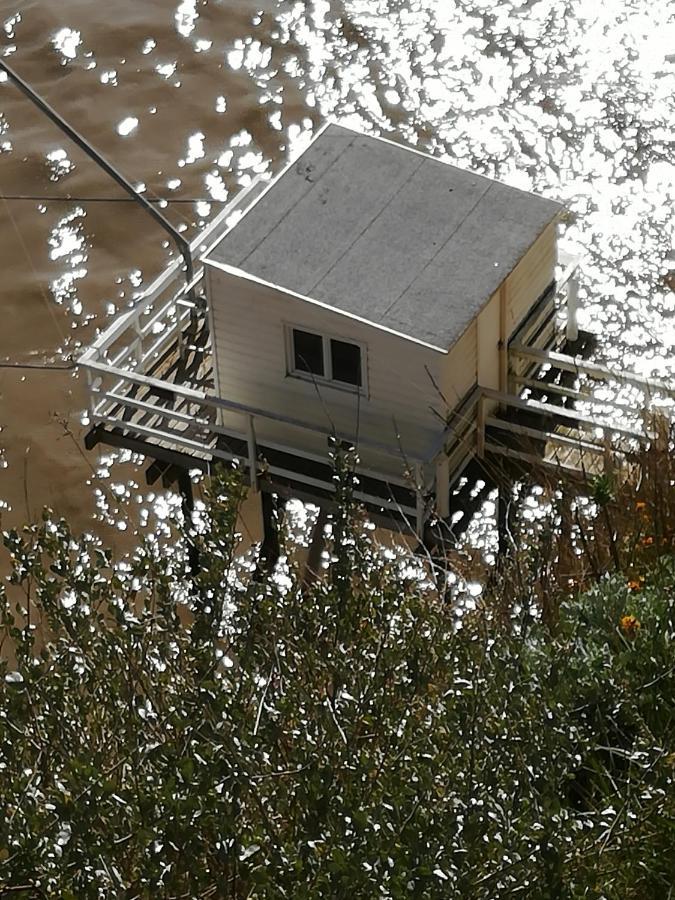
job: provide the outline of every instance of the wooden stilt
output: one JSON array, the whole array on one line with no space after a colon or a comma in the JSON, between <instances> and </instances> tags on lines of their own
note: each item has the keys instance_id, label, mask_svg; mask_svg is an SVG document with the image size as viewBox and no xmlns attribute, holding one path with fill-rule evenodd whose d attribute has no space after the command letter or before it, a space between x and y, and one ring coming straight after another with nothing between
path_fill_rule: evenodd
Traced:
<instances>
[{"instance_id":1,"label":"wooden stilt","mask_svg":"<svg viewBox=\"0 0 675 900\"><path fill-rule=\"evenodd\" d=\"M320 506L317 518L314 524L305 567L303 579L303 590L308 588L317 581L320 573L322 553L325 545L325 527L327 520L327 511L325 507Z\"/></svg>"},{"instance_id":2,"label":"wooden stilt","mask_svg":"<svg viewBox=\"0 0 675 900\"><path fill-rule=\"evenodd\" d=\"M426 511L424 497L424 474L422 465L415 465L415 472L416 502L416 526L418 538L423 539L426 515Z\"/></svg>"},{"instance_id":3,"label":"wooden stilt","mask_svg":"<svg viewBox=\"0 0 675 900\"><path fill-rule=\"evenodd\" d=\"M578 296L578 282L576 274L567 281L567 314L566 337L568 342L573 343L577 341L579 336L579 332L577 318Z\"/></svg>"},{"instance_id":4,"label":"wooden stilt","mask_svg":"<svg viewBox=\"0 0 675 900\"><path fill-rule=\"evenodd\" d=\"M443 453L439 458L436 464L435 479L436 509L437 514L440 519L446 519L450 514L450 500L449 481L450 473L448 456Z\"/></svg>"},{"instance_id":5,"label":"wooden stilt","mask_svg":"<svg viewBox=\"0 0 675 900\"><path fill-rule=\"evenodd\" d=\"M200 570L200 565L199 552L193 541L189 532L192 520L192 513L194 509L194 504L193 485L188 470L184 468L174 470L176 474L178 487L182 498L182 507L186 530L186 537L188 548L188 560L191 574L194 576L198 574Z\"/></svg>"},{"instance_id":6,"label":"wooden stilt","mask_svg":"<svg viewBox=\"0 0 675 900\"><path fill-rule=\"evenodd\" d=\"M572 528L573 524L572 495L569 485L563 484L561 491L562 495L560 501L560 528L558 569L559 573L559 582L563 588L567 588L569 578L574 569L574 553L572 545Z\"/></svg>"},{"instance_id":7,"label":"wooden stilt","mask_svg":"<svg viewBox=\"0 0 675 900\"><path fill-rule=\"evenodd\" d=\"M146 470L146 483L151 486L170 468L170 464L161 460L154 460L148 467Z\"/></svg>"},{"instance_id":8,"label":"wooden stilt","mask_svg":"<svg viewBox=\"0 0 675 900\"><path fill-rule=\"evenodd\" d=\"M510 481L501 481L498 487L496 502L496 511L498 538L498 561L502 562L508 551L509 527L509 513L512 490L512 483Z\"/></svg>"},{"instance_id":9,"label":"wooden stilt","mask_svg":"<svg viewBox=\"0 0 675 900\"><path fill-rule=\"evenodd\" d=\"M273 570L280 556L279 530L285 507L285 500L281 497L263 489L261 493L261 501L263 525L263 538L260 549L258 564L256 568L256 577L261 576L263 572L269 572Z\"/></svg>"}]
</instances>

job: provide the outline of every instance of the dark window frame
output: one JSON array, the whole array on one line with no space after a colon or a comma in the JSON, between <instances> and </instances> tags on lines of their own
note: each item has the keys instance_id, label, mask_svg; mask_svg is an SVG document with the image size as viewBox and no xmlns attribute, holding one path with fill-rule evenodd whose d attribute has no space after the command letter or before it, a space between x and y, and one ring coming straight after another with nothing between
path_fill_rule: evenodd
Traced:
<instances>
[{"instance_id":1,"label":"dark window frame","mask_svg":"<svg viewBox=\"0 0 675 900\"><path fill-rule=\"evenodd\" d=\"M367 376L366 355L367 349L364 342L332 333L320 332L309 327L294 323L285 323L286 337L287 375L352 393L367 395ZM323 359L323 374L296 367L296 346L294 334L296 331L322 339ZM340 380L333 377L333 342L359 348L359 370L360 382L357 384L353 382Z\"/></svg>"}]
</instances>

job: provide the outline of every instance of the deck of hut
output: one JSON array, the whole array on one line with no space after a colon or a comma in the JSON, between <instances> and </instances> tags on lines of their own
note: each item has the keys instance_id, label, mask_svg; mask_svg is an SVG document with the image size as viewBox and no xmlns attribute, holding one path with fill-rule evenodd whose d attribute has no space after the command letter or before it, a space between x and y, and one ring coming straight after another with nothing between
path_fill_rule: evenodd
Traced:
<instances>
[{"instance_id":1,"label":"deck of hut","mask_svg":"<svg viewBox=\"0 0 675 900\"><path fill-rule=\"evenodd\" d=\"M501 476L508 480L536 473L584 480L630 462L632 453L652 437L644 413L655 394L672 394L665 385L588 362L593 338L569 328L567 304L575 301L575 259L561 258L555 279L526 310L494 365L497 388L475 384L453 403L444 398L443 419L435 446L424 455L400 453L393 465L358 467L356 497L379 523L423 534L426 523L435 519L451 523L457 535ZM100 442L141 452L149 461L148 480L180 481L191 468L209 471L216 462L239 460L253 489L295 496L322 505L330 504L335 488L328 450L329 440L351 444L374 459L393 453L372 434L354 435L331 429L302 413L274 412L252 402L238 402L227 395L214 360L213 311L207 302L207 267L201 262L191 284L185 285L179 263L174 264L86 350L78 362L90 381L88 448ZM229 264L248 258L254 278L291 279L290 289L300 294L311 286L318 303L350 302L349 314L357 315L365 299L387 295L393 279L405 280L409 273L391 271L398 257L384 261L374 280L352 280L356 261L343 253L340 271L324 258L320 272L310 252L305 265L288 269L282 243L264 252L251 242L252 228L229 228L252 198L262 195L265 183L256 182L238 195L193 244L194 258L209 258L209 247L227 278ZM406 329L422 342L451 343L458 335L434 333L434 323L414 316L414 307L399 290L400 299L383 310L392 331ZM430 164L416 159L409 172L400 175L400 211L388 206L388 215L405 214L406 204L414 203L414 194L405 195L405 185L429 176ZM306 451L301 442L264 438L272 426L309 438ZM447 326L457 332L476 311L463 307ZM346 234L335 238L354 244L353 253L369 251ZM625 388L634 392L629 404L618 398ZM476 185L464 182L469 204ZM308 218L289 220L290 233ZM610 384L610 394L598 396L598 386ZM310 247L316 238L309 229L303 238ZM480 296L495 289L492 283L479 287ZM478 478L484 483L483 493L471 489ZM469 289L465 278L458 287L464 297ZM432 279L424 288L433 297L435 286ZM431 211L430 229L438 228ZM300 176L313 178L314 168Z\"/></svg>"}]
</instances>

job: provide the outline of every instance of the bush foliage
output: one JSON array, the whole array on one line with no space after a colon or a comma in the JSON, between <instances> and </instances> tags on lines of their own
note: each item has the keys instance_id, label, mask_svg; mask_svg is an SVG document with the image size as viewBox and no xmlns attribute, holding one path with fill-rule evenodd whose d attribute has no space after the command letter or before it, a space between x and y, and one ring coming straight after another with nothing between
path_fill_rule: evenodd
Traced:
<instances>
[{"instance_id":1,"label":"bush foliage","mask_svg":"<svg viewBox=\"0 0 675 900\"><path fill-rule=\"evenodd\" d=\"M658 553L630 557L630 571L595 575L581 592L568 585L557 593L554 616L535 605L542 543L505 569L477 603L447 589L441 566L384 552L363 527L345 486L333 524L325 576L307 585L293 561L273 575L254 573L236 557L235 515L242 491L234 476L221 477L193 538L202 566L195 580L186 575L187 550L148 541L125 564L115 564L94 538L74 538L66 523L45 515L41 523L4 536L14 571L2 600L0 629L5 646L0 699L0 894L28 898L402 898L667 898L675 886L675 567L666 541Z\"/></svg>"}]
</instances>

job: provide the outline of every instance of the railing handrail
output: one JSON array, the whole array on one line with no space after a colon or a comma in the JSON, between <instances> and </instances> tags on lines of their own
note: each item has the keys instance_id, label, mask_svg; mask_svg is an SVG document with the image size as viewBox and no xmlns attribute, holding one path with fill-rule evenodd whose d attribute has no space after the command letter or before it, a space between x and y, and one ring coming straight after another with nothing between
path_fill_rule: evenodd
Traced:
<instances>
[{"instance_id":1,"label":"railing handrail","mask_svg":"<svg viewBox=\"0 0 675 900\"><path fill-rule=\"evenodd\" d=\"M574 410L541 401L514 397L508 394L488 388L482 388L481 395L481 400L488 399L525 411L533 411L553 416L560 419L569 421L570 425L580 423L590 428L599 428L633 439L645 440L646 435L608 421L597 421Z\"/></svg>"},{"instance_id":2,"label":"railing handrail","mask_svg":"<svg viewBox=\"0 0 675 900\"><path fill-rule=\"evenodd\" d=\"M122 369L94 360L79 361L79 366L97 373L116 377L120 381L130 381L145 387L159 389L164 393L168 391L189 402L217 409L221 409L243 415L252 415L259 418L288 425L323 435L327 434L326 428L304 420L221 398L201 390L167 382L157 378L132 371ZM349 433L340 433L339 438L385 454L400 453L400 447L383 443ZM407 459L412 462L423 464L428 461L428 457L421 457L406 452Z\"/></svg>"},{"instance_id":3,"label":"railing handrail","mask_svg":"<svg viewBox=\"0 0 675 900\"><path fill-rule=\"evenodd\" d=\"M471 420L469 420L465 428L462 420L458 428L453 422L458 418L463 419L468 418L469 414L476 406L480 399L482 389L479 385L475 385L473 389L466 395L460 404L454 408L449 417L446 427L434 446L434 449L427 461L430 463L437 459L444 451L445 445L450 437L454 437L460 442L463 438L463 432L471 429Z\"/></svg>"},{"instance_id":4,"label":"railing handrail","mask_svg":"<svg viewBox=\"0 0 675 900\"><path fill-rule=\"evenodd\" d=\"M590 363L578 356L572 356L552 351L544 351L523 345L517 344L509 347L509 352L514 355L574 373L583 373L599 380L629 384L644 390L664 394L670 397L675 397L675 388L658 379L653 379L640 376L635 373L617 372L602 364L596 363Z\"/></svg>"}]
</instances>

